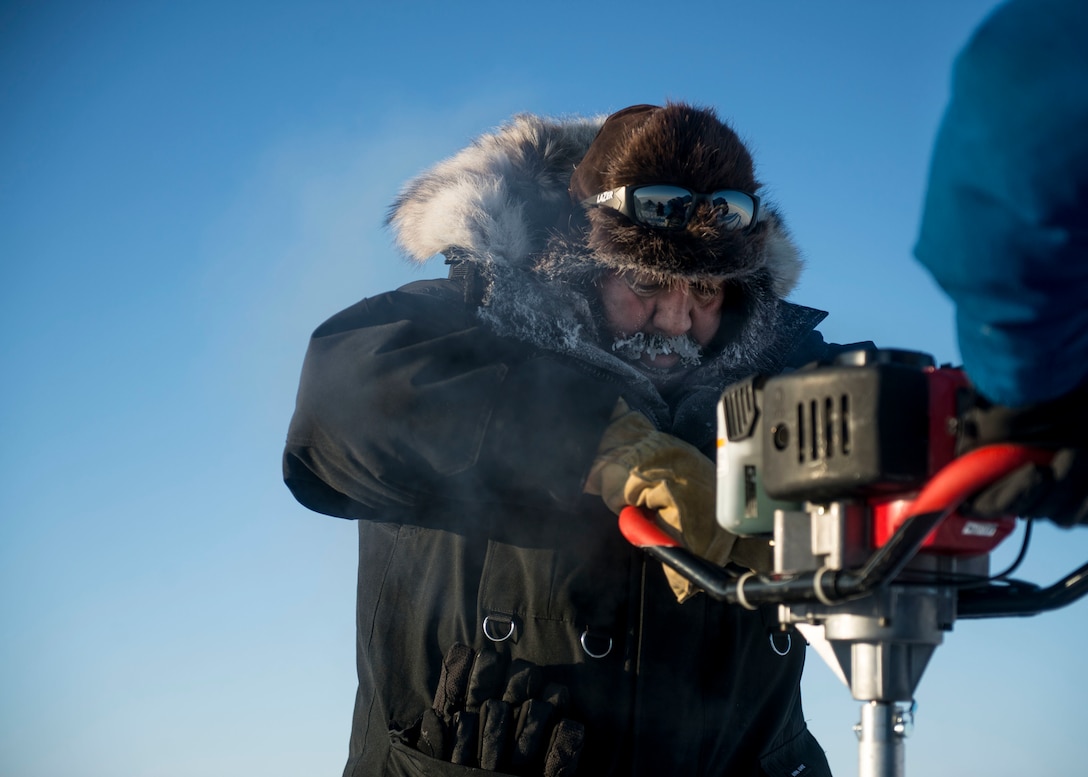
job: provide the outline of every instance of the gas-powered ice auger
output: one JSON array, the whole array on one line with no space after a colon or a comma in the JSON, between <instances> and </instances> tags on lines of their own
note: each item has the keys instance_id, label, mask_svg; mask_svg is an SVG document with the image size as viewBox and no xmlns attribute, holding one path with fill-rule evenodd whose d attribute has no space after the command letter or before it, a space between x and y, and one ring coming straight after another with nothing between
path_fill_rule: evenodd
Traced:
<instances>
[{"instance_id":1,"label":"gas-powered ice auger","mask_svg":"<svg viewBox=\"0 0 1088 777\"><path fill-rule=\"evenodd\" d=\"M971 390L961 369L937 366L930 355L903 350L859 350L785 375L753 377L726 389L719 404L717 521L722 527L739 534L772 537L773 569L761 571L722 569L690 553L638 508L625 508L619 522L627 539L694 581L712 596L749 609L774 603L783 631L794 625L863 703L858 733L860 777L903 777L904 739L912 721L914 692L929 659L956 619L1033 614L1063 606L1088 593L1088 563L1047 588L990 575L990 552L1015 529L1015 516L983 521L956 513L961 502L1028 461L1048 461L1050 452L1013 445L992 445L956 457L957 434Z\"/></svg>"}]
</instances>

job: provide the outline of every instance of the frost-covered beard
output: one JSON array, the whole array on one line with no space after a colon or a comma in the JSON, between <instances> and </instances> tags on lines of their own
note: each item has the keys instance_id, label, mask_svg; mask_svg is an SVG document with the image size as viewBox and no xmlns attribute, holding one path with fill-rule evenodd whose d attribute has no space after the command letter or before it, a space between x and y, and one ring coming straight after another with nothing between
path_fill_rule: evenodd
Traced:
<instances>
[{"instance_id":1,"label":"frost-covered beard","mask_svg":"<svg viewBox=\"0 0 1088 777\"><path fill-rule=\"evenodd\" d=\"M698 366L702 359L702 347L688 335L664 336L656 334L647 335L640 331L629 337L619 337L614 340L612 350L623 359L638 363L644 354L652 358L660 355L675 354L680 355L680 364L686 367Z\"/></svg>"},{"instance_id":2,"label":"frost-covered beard","mask_svg":"<svg viewBox=\"0 0 1088 777\"><path fill-rule=\"evenodd\" d=\"M629 337L617 337L612 344L612 351L642 372L660 389L673 384L684 377L689 371L701 363L704 349L688 335L665 336L638 332ZM655 367L642 359L642 355L653 357L676 353L680 358L679 363L669 367Z\"/></svg>"}]
</instances>

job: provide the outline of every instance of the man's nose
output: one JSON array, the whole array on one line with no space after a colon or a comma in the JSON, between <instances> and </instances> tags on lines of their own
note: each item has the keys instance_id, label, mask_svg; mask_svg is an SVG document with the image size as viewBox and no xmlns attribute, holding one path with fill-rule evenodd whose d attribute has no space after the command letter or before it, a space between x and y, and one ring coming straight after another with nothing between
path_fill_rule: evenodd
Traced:
<instances>
[{"instance_id":1,"label":"man's nose","mask_svg":"<svg viewBox=\"0 0 1088 777\"><path fill-rule=\"evenodd\" d=\"M654 326L658 333L666 336L675 336L687 333L692 328L692 319L691 315L694 303L692 295L687 287L665 290L657 296L654 314L652 320Z\"/></svg>"}]
</instances>

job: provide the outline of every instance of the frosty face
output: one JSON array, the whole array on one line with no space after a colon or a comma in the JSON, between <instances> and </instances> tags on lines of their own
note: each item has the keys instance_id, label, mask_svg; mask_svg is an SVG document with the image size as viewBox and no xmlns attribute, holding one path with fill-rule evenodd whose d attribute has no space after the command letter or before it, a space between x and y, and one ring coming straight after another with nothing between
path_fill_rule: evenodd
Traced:
<instances>
[{"instance_id":1,"label":"frosty face","mask_svg":"<svg viewBox=\"0 0 1088 777\"><path fill-rule=\"evenodd\" d=\"M600 281L600 293L606 327L614 340L612 347L615 352L652 374L668 373L698 365L703 347L710 344L720 325L724 291L723 284L681 282L665 284L649 277L628 272L620 274L607 274Z\"/></svg>"}]
</instances>

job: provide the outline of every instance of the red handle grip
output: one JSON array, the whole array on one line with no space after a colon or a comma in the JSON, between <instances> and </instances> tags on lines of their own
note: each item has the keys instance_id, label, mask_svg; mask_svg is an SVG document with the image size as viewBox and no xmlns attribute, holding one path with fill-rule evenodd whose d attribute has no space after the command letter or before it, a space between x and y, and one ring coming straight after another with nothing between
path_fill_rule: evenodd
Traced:
<instances>
[{"instance_id":1,"label":"red handle grip","mask_svg":"<svg viewBox=\"0 0 1088 777\"><path fill-rule=\"evenodd\" d=\"M633 545L640 548L653 547L682 547L681 543L675 539L657 525L654 521L651 512L643 508L634 506L625 506L619 514L619 527L625 538Z\"/></svg>"},{"instance_id":2,"label":"red handle grip","mask_svg":"<svg viewBox=\"0 0 1088 777\"><path fill-rule=\"evenodd\" d=\"M1053 458L1054 451L1010 444L996 444L979 448L954 460L937 472L923 488L911 507L911 515L952 509L969 497L1023 465L1028 463L1045 464Z\"/></svg>"}]
</instances>

